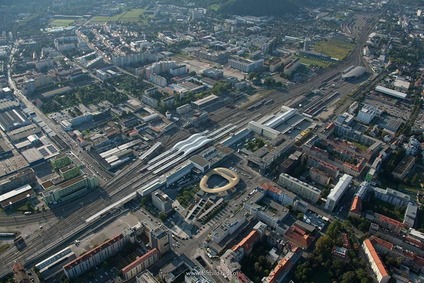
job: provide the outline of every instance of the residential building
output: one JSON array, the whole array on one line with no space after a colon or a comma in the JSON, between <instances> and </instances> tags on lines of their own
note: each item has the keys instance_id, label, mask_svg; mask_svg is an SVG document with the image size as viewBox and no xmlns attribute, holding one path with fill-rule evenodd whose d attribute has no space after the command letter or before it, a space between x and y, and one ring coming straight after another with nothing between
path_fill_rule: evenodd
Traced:
<instances>
[{"instance_id":1,"label":"residential building","mask_svg":"<svg viewBox=\"0 0 424 283\"><path fill-rule=\"evenodd\" d=\"M301 249L297 247L295 247L290 251L283 257L269 274L267 277L262 278L262 282L265 283L280 283L284 282L287 277L300 258L302 253Z\"/></svg>"},{"instance_id":2,"label":"residential building","mask_svg":"<svg viewBox=\"0 0 424 283\"><path fill-rule=\"evenodd\" d=\"M327 202L326 200L325 208L328 210L333 211L339 201L346 191L352 180L352 176L348 175L349 174L344 174L340 179L333 189L332 189L327 197Z\"/></svg>"},{"instance_id":3,"label":"residential building","mask_svg":"<svg viewBox=\"0 0 424 283\"><path fill-rule=\"evenodd\" d=\"M307 231L298 225L292 225L287 231L284 236L285 239L294 245L305 249L309 247L309 246L312 242L314 237Z\"/></svg>"},{"instance_id":4,"label":"residential building","mask_svg":"<svg viewBox=\"0 0 424 283\"><path fill-rule=\"evenodd\" d=\"M392 173L395 178L399 180L403 180L409 172L411 172L412 167L415 165L416 158L412 156L406 155L401 161L395 168Z\"/></svg>"},{"instance_id":5,"label":"residential building","mask_svg":"<svg viewBox=\"0 0 424 283\"><path fill-rule=\"evenodd\" d=\"M137 275L151 266L159 260L159 251L155 248L153 248L153 249L147 252L147 253L133 261L133 262L126 266L121 270L124 280L129 280Z\"/></svg>"},{"instance_id":6,"label":"residential building","mask_svg":"<svg viewBox=\"0 0 424 283\"><path fill-rule=\"evenodd\" d=\"M400 206L407 206L407 205L411 200L409 195L403 193L389 188L385 189L386 190L379 188L375 187L373 188L375 197L376 198L389 203L393 205Z\"/></svg>"},{"instance_id":7,"label":"residential building","mask_svg":"<svg viewBox=\"0 0 424 283\"><path fill-rule=\"evenodd\" d=\"M405 228L402 222L396 220L386 216L378 213L374 213L374 221L378 223L381 227L390 231L393 233L400 234L401 231Z\"/></svg>"},{"instance_id":8,"label":"residential building","mask_svg":"<svg viewBox=\"0 0 424 283\"><path fill-rule=\"evenodd\" d=\"M387 270L383 264L373 245L370 240L371 239L365 239L362 245L362 247L365 253L370 264L372 270L375 276L378 283L386 283L389 281L390 277Z\"/></svg>"},{"instance_id":9,"label":"residential building","mask_svg":"<svg viewBox=\"0 0 424 283\"><path fill-rule=\"evenodd\" d=\"M12 266L12 267L14 282L19 283L29 283L34 282L34 279L29 277L23 265L19 262L14 262Z\"/></svg>"},{"instance_id":10,"label":"residential building","mask_svg":"<svg viewBox=\"0 0 424 283\"><path fill-rule=\"evenodd\" d=\"M412 228L414 226L418 211L418 206L415 204L411 202L409 202L406 209L404 216L403 224L408 228Z\"/></svg>"},{"instance_id":11,"label":"residential building","mask_svg":"<svg viewBox=\"0 0 424 283\"><path fill-rule=\"evenodd\" d=\"M303 197L304 198L314 203L316 203L319 199L321 194L321 190L297 179L287 174L283 173L279 175L278 184L282 186L292 192Z\"/></svg>"},{"instance_id":12,"label":"residential building","mask_svg":"<svg viewBox=\"0 0 424 283\"><path fill-rule=\"evenodd\" d=\"M108 258L114 255L120 251L124 246L128 239L128 237L122 234L119 235L105 242L99 246L85 253L69 263L63 266L64 273L68 279L72 279L77 277L84 273L93 267L98 265L103 262Z\"/></svg>"}]
</instances>

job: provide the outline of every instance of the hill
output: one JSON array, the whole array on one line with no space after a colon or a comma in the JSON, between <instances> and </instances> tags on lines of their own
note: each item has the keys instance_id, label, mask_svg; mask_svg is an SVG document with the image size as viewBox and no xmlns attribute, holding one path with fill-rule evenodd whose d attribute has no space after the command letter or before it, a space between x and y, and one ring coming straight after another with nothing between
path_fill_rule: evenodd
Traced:
<instances>
[{"instance_id":1,"label":"hill","mask_svg":"<svg viewBox=\"0 0 424 283\"><path fill-rule=\"evenodd\" d=\"M299 12L302 7L306 7L310 8L324 5L328 1L304 0L229 0L225 1L221 1L219 5L218 12L225 14L249 15L258 16L280 16L284 14L291 13L295 13Z\"/></svg>"}]
</instances>

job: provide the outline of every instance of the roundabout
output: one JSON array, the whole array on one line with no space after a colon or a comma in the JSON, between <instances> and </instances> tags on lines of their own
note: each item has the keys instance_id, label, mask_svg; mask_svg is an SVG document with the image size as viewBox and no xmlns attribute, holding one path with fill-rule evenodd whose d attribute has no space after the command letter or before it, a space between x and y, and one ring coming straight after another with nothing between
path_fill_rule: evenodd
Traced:
<instances>
[{"instance_id":1,"label":"roundabout","mask_svg":"<svg viewBox=\"0 0 424 283\"><path fill-rule=\"evenodd\" d=\"M199 185L201 190L207 193L215 194L228 191L228 190L232 189L239 183L240 179L238 175L233 171L229 169L220 167L221 168L215 168L209 171L201 180ZM208 183L209 178L214 175L218 175L227 180L229 182L225 185L219 187L209 188L207 183Z\"/></svg>"}]
</instances>

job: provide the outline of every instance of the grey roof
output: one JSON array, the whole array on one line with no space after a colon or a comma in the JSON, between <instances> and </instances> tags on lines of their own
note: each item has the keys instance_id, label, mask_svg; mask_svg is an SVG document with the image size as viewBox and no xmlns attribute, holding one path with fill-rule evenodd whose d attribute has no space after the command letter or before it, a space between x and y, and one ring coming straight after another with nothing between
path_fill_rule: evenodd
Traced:
<instances>
[{"instance_id":1,"label":"grey roof","mask_svg":"<svg viewBox=\"0 0 424 283\"><path fill-rule=\"evenodd\" d=\"M359 77L363 75L367 71L366 68L359 66L357 67L354 68L354 69L343 75L342 74L342 78L350 78Z\"/></svg>"}]
</instances>

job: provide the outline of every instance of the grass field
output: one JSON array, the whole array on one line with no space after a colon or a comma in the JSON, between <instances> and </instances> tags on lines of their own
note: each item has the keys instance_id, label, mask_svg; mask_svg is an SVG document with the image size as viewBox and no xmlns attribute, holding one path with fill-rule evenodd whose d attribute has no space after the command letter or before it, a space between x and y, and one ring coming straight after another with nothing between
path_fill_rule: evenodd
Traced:
<instances>
[{"instance_id":1,"label":"grass field","mask_svg":"<svg viewBox=\"0 0 424 283\"><path fill-rule=\"evenodd\" d=\"M299 57L300 59L300 63L301 63L308 66L313 65L324 68L328 68L331 64L330 62L323 61L311 59L303 57Z\"/></svg>"},{"instance_id":2,"label":"grass field","mask_svg":"<svg viewBox=\"0 0 424 283\"><path fill-rule=\"evenodd\" d=\"M70 26L74 24L75 20L71 19L54 19L48 24L52 27L65 27Z\"/></svg>"},{"instance_id":3,"label":"grass field","mask_svg":"<svg viewBox=\"0 0 424 283\"><path fill-rule=\"evenodd\" d=\"M348 42L337 40L323 40L321 41L316 43L314 47L315 51L329 56L341 60L345 58L353 48L354 44Z\"/></svg>"},{"instance_id":4,"label":"grass field","mask_svg":"<svg viewBox=\"0 0 424 283\"><path fill-rule=\"evenodd\" d=\"M219 10L220 6L219 4L213 4L208 7L210 10L217 11Z\"/></svg>"},{"instance_id":5,"label":"grass field","mask_svg":"<svg viewBox=\"0 0 424 283\"><path fill-rule=\"evenodd\" d=\"M140 15L144 14L144 9L131 9L133 10L123 12L119 14L112 16L109 17L105 16L96 16L91 19L91 22L97 23L114 22L120 22L135 23L140 21Z\"/></svg>"}]
</instances>

